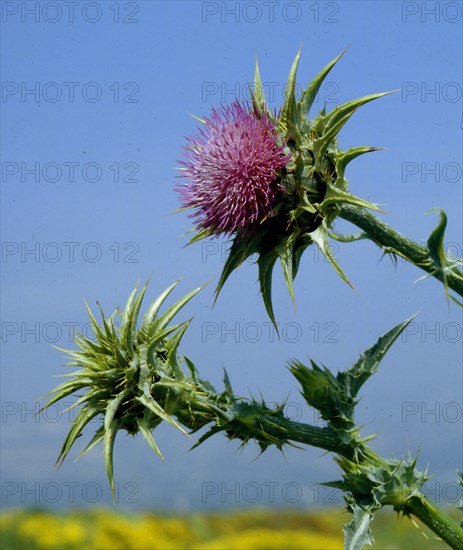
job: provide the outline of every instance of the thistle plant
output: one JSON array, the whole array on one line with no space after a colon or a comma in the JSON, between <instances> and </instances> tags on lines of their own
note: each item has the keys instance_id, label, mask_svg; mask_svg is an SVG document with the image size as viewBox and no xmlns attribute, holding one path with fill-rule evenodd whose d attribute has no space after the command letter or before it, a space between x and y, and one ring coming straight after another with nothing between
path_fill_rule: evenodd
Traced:
<instances>
[{"instance_id":1,"label":"thistle plant","mask_svg":"<svg viewBox=\"0 0 463 550\"><path fill-rule=\"evenodd\" d=\"M345 502L353 517L344 528L346 549L360 549L374 540L370 525L377 510L388 505L404 516L417 517L454 549L463 549L463 528L427 499L421 490L429 475L417 469L417 457L382 459L367 445L372 436L364 436L354 416L363 386L378 369L383 358L412 319L408 319L388 331L358 358L354 365L336 374L311 360L308 365L295 358L287 364L308 407L319 411L324 426L295 422L284 416L284 402L271 408L263 399L236 397L226 371L221 393L202 377L191 359L179 353L179 346L191 320L170 324L179 312L201 290L197 288L161 313L162 306L178 281L155 298L139 322L140 313L147 286L132 291L125 307L107 318L100 307L100 323L87 306L95 341L80 334L76 340L79 350L64 350L77 370L64 376L70 378L49 393L44 408L70 395L82 392L72 407L80 407L56 461L61 464L90 420L98 416L102 422L79 457L101 443L109 481L114 492L113 451L115 438L120 429L131 435L139 433L162 459L162 454L151 432L164 421L187 435L206 428L193 447L220 433L245 444L255 440L263 452L273 445L281 451L287 445L310 445L332 453L343 474L340 479L327 484L345 492ZM291 68L284 104L279 112L271 112L265 101L257 63L251 104L236 102L212 110L211 116L199 120L202 126L187 142L178 191L183 209L191 209L196 233L191 242L223 235L233 240L216 291L217 296L230 274L252 255L257 255L260 289L269 318L276 324L271 297L272 272L277 259L281 263L287 287L294 301L293 284L303 252L311 245L317 245L339 275L349 282L329 247L330 237L345 242L367 237L392 256L402 256L442 282L448 295L450 290L463 295L463 279L457 259L447 257L442 246L447 217L439 210L440 221L424 248L399 234L372 214L378 206L352 194L344 174L350 161L377 148L362 146L340 151L337 141L338 134L358 108L391 92L372 94L308 118L320 86L341 56L328 63L296 100L295 91L299 52ZM350 237L337 234L334 225L336 218L348 220L362 228L360 235Z\"/></svg>"},{"instance_id":2,"label":"thistle plant","mask_svg":"<svg viewBox=\"0 0 463 550\"><path fill-rule=\"evenodd\" d=\"M336 259L329 244L329 238L344 242L367 238L379 245L385 253L403 257L442 281L447 293L450 288L463 295L463 280L459 266L462 261L446 257L443 245L446 217L440 210L440 223L430 237L425 249L401 235L373 216L369 211L382 212L377 205L351 194L345 172L350 162L362 155L381 150L377 147L359 146L343 151L339 149L337 138L341 130L359 108L392 92L375 93L350 101L327 112L325 108L311 120L309 116L319 89L344 52L325 66L296 100L296 81L300 52L298 52L289 73L284 103L279 113L272 113L266 103L257 60L255 69L254 86L250 91L252 98L252 110L235 102L231 108L223 107L221 112L213 109L211 119L197 119L205 126L199 130L200 138L190 138L186 148L187 162L182 161L186 182L178 188L184 208L197 209L191 216L200 220L191 242L223 234L233 239L216 291L217 295L232 272L251 256L257 255L258 273L261 293L268 315L276 327L271 295L273 269L278 259L281 264L287 288L294 303L293 282L298 272L301 256L310 245L316 245L337 273L349 284L349 280ZM337 235L333 224L339 216L357 225L363 230L355 236ZM268 139L262 139L263 132L268 132Z\"/></svg>"}]
</instances>

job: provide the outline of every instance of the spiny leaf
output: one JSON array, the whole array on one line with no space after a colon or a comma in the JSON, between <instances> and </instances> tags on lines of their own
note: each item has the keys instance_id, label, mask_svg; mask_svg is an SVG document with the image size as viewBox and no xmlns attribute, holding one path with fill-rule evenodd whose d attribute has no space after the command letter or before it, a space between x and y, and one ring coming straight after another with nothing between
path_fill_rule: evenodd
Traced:
<instances>
[{"instance_id":1,"label":"spiny leaf","mask_svg":"<svg viewBox=\"0 0 463 550\"><path fill-rule=\"evenodd\" d=\"M130 394L131 390L130 389L126 389L121 392L114 398L108 402L106 409L105 417L104 422L104 428L107 432L114 420L115 415L119 407L122 403L125 398Z\"/></svg>"},{"instance_id":2,"label":"spiny leaf","mask_svg":"<svg viewBox=\"0 0 463 550\"><path fill-rule=\"evenodd\" d=\"M276 330L277 334L279 334L273 310L271 293L272 285L272 273L277 257L277 253L271 253L267 254L261 253L258 259L259 278L260 288L266 310L268 315Z\"/></svg>"},{"instance_id":3,"label":"spiny leaf","mask_svg":"<svg viewBox=\"0 0 463 550\"><path fill-rule=\"evenodd\" d=\"M128 298L124 309L121 313L121 329L127 324L129 319L133 303L135 299L136 294L138 290L138 283L131 293Z\"/></svg>"},{"instance_id":4,"label":"spiny leaf","mask_svg":"<svg viewBox=\"0 0 463 550\"><path fill-rule=\"evenodd\" d=\"M450 260L446 254L444 246L444 236L447 223L447 218L445 212L437 208L429 211L428 213L433 212L437 212L440 216L440 221L437 227L434 229L429 238L427 244L429 255L437 272L441 272L445 291L447 299L451 298L460 305L462 305L459 301L449 294L448 285L448 273L450 272L461 280L463 280L463 273L457 267L463 263L461 259Z\"/></svg>"},{"instance_id":5,"label":"spiny leaf","mask_svg":"<svg viewBox=\"0 0 463 550\"><path fill-rule=\"evenodd\" d=\"M324 129L325 133L329 131L338 124L340 120L344 119L348 116L353 114L358 108L370 102L390 94L395 93L395 91L372 94L356 99L334 108L329 114L323 117Z\"/></svg>"},{"instance_id":6,"label":"spiny leaf","mask_svg":"<svg viewBox=\"0 0 463 550\"><path fill-rule=\"evenodd\" d=\"M192 291L179 300L172 306L161 316L153 323L153 330L163 330L166 326L173 318L198 292L203 289L205 285L201 285L201 286Z\"/></svg>"},{"instance_id":7,"label":"spiny leaf","mask_svg":"<svg viewBox=\"0 0 463 550\"><path fill-rule=\"evenodd\" d=\"M166 299L180 281L180 279L178 279L164 291L154 300L146 313L143 318L142 329L143 327L146 331L150 325L151 326L160 308Z\"/></svg>"},{"instance_id":8,"label":"spiny leaf","mask_svg":"<svg viewBox=\"0 0 463 550\"><path fill-rule=\"evenodd\" d=\"M335 187L328 183L325 197L320 205L319 204L320 209L325 209L329 206L335 205L350 204L375 211L379 212L383 212L378 206L364 199L362 199Z\"/></svg>"},{"instance_id":9,"label":"spiny leaf","mask_svg":"<svg viewBox=\"0 0 463 550\"><path fill-rule=\"evenodd\" d=\"M250 256L257 251L256 243L243 239L235 238L229 251L228 256L223 268L215 293L215 297L214 304L218 297L218 296L230 274L236 269Z\"/></svg>"},{"instance_id":10,"label":"spiny leaf","mask_svg":"<svg viewBox=\"0 0 463 550\"><path fill-rule=\"evenodd\" d=\"M333 231L328 229L327 232L328 236L333 239L340 242L353 242L367 238L367 235L362 231L358 233L350 235L342 235Z\"/></svg>"},{"instance_id":11,"label":"spiny leaf","mask_svg":"<svg viewBox=\"0 0 463 550\"><path fill-rule=\"evenodd\" d=\"M155 414L164 420L178 429L186 435L188 435L186 431L168 414L166 412L151 396L144 394L143 395L134 397L136 400L149 409Z\"/></svg>"},{"instance_id":12,"label":"spiny leaf","mask_svg":"<svg viewBox=\"0 0 463 550\"><path fill-rule=\"evenodd\" d=\"M281 110L280 119L286 127L287 138L292 137L294 140L297 136L298 131L297 120L297 106L295 94L296 78L297 72L301 51L299 50L291 67L285 91L285 97L283 106Z\"/></svg>"},{"instance_id":13,"label":"spiny leaf","mask_svg":"<svg viewBox=\"0 0 463 550\"><path fill-rule=\"evenodd\" d=\"M105 316L100 303L97 300L97 305L99 309L102 320L103 326L104 327L107 341L113 344L117 338L115 328L113 323L110 319L106 320Z\"/></svg>"},{"instance_id":14,"label":"spiny leaf","mask_svg":"<svg viewBox=\"0 0 463 550\"><path fill-rule=\"evenodd\" d=\"M447 223L447 218L445 212L440 209L434 208L427 213L433 212L437 212L440 217L439 223L433 231L428 239L428 243L427 243L430 256L434 263L441 268L445 266L447 260L444 248L444 236Z\"/></svg>"},{"instance_id":15,"label":"spiny leaf","mask_svg":"<svg viewBox=\"0 0 463 550\"><path fill-rule=\"evenodd\" d=\"M326 258L332 267L341 278L355 291L347 276L341 268L331 249L330 245L327 238L326 230L321 226L314 231L310 233L310 236L322 253Z\"/></svg>"},{"instance_id":16,"label":"spiny leaf","mask_svg":"<svg viewBox=\"0 0 463 550\"><path fill-rule=\"evenodd\" d=\"M193 362L186 356L182 357L184 358L186 364L190 371L193 380L198 384L199 380L198 372Z\"/></svg>"},{"instance_id":17,"label":"spiny leaf","mask_svg":"<svg viewBox=\"0 0 463 550\"><path fill-rule=\"evenodd\" d=\"M197 242L212 235L212 233L210 229L205 229L193 228L187 233L190 233L196 230L197 230L197 232L185 246L196 243ZM189 209L190 207L186 208L183 209Z\"/></svg>"},{"instance_id":18,"label":"spiny leaf","mask_svg":"<svg viewBox=\"0 0 463 550\"><path fill-rule=\"evenodd\" d=\"M328 129L318 138L313 141L312 146L313 153L315 157L315 168L318 169L320 168L326 151L328 147L333 140L341 130L351 117L355 111L351 111L343 117L338 120Z\"/></svg>"},{"instance_id":19,"label":"spiny leaf","mask_svg":"<svg viewBox=\"0 0 463 550\"><path fill-rule=\"evenodd\" d=\"M224 369L224 375L223 380L225 388L225 391L231 395L233 395L233 391L229 377L227 372L225 368Z\"/></svg>"},{"instance_id":20,"label":"spiny leaf","mask_svg":"<svg viewBox=\"0 0 463 550\"><path fill-rule=\"evenodd\" d=\"M179 329L183 324L183 323L177 325L165 328L159 332L155 333L155 336L150 338L148 347L146 349L146 356L152 368L156 368L156 361L154 357L155 352L157 347L162 343L164 339L172 333Z\"/></svg>"},{"instance_id":21,"label":"spiny leaf","mask_svg":"<svg viewBox=\"0 0 463 550\"><path fill-rule=\"evenodd\" d=\"M88 403L79 413L74 420L70 430L67 435L63 444L59 455L55 465L61 465L76 439L81 433L84 427L96 416L102 412L100 407Z\"/></svg>"},{"instance_id":22,"label":"spiny leaf","mask_svg":"<svg viewBox=\"0 0 463 550\"><path fill-rule=\"evenodd\" d=\"M263 110L266 109L266 103L265 96L261 79L259 69L257 56L256 58L255 70L254 77L254 89L252 97L253 97L253 102L256 109L259 114L262 115Z\"/></svg>"},{"instance_id":23,"label":"spiny leaf","mask_svg":"<svg viewBox=\"0 0 463 550\"><path fill-rule=\"evenodd\" d=\"M39 415L43 410L47 408L56 402L81 389L90 385L92 382L89 378L88 380L78 381L72 380L64 383L59 386L50 392L46 393L44 397L55 393L54 397L49 400L38 412Z\"/></svg>"},{"instance_id":24,"label":"spiny leaf","mask_svg":"<svg viewBox=\"0 0 463 550\"><path fill-rule=\"evenodd\" d=\"M293 246L293 266L292 268L293 278L295 278L297 274L299 267L301 257L303 253L309 245L314 243L309 234L304 234L297 237Z\"/></svg>"},{"instance_id":25,"label":"spiny leaf","mask_svg":"<svg viewBox=\"0 0 463 550\"><path fill-rule=\"evenodd\" d=\"M307 117L310 111L311 107L322 84L326 77L334 66L337 63L347 50L347 48L323 68L320 72L312 81L309 85L308 88L303 91L300 101L298 102L299 110L301 117Z\"/></svg>"},{"instance_id":26,"label":"spiny leaf","mask_svg":"<svg viewBox=\"0 0 463 550\"><path fill-rule=\"evenodd\" d=\"M370 505L359 505L353 499L349 503L349 507L353 514L353 517L351 521L345 525L344 529L345 541L344 550L360 550L366 545L371 545L374 541L370 525L373 518L374 510L374 506Z\"/></svg>"},{"instance_id":27,"label":"spiny leaf","mask_svg":"<svg viewBox=\"0 0 463 550\"><path fill-rule=\"evenodd\" d=\"M140 292L135 298L131 304L129 309L127 312L126 317L121 326L121 335L127 349L133 352L133 345L134 345L137 332L137 322L139 313L143 299L144 298L149 280L148 280L143 287Z\"/></svg>"},{"instance_id":28,"label":"spiny leaf","mask_svg":"<svg viewBox=\"0 0 463 550\"><path fill-rule=\"evenodd\" d=\"M101 341L104 337L99 325L94 316L87 302L84 300L88 315L90 319L90 323L93 331L96 337Z\"/></svg>"},{"instance_id":29,"label":"spiny leaf","mask_svg":"<svg viewBox=\"0 0 463 550\"><path fill-rule=\"evenodd\" d=\"M336 171L337 175L336 186L343 188L343 184L345 169L348 163L359 156L364 154L377 151L382 150L382 148L371 147L367 146L360 146L362 147L351 148L345 152L336 157Z\"/></svg>"},{"instance_id":30,"label":"spiny leaf","mask_svg":"<svg viewBox=\"0 0 463 550\"><path fill-rule=\"evenodd\" d=\"M78 456L75 460L75 462L78 460L98 444L104 439L104 426L100 426L90 441L86 446L84 449Z\"/></svg>"},{"instance_id":31,"label":"spiny leaf","mask_svg":"<svg viewBox=\"0 0 463 550\"><path fill-rule=\"evenodd\" d=\"M177 350L181 340L183 336L190 324L191 319L181 324L179 328L172 338L167 340L165 346L168 352L168 362L174 371L178 378L183 378L183 374L182 370L179 366L177 360Z\"/></svg>"},{"instance_id":32,"label":"spiny leaf","mask_svg":"<svg viewBox=\"0 0 463 550\"><path fill-rule=\"evenodd\" d=\"M111 490L113 501L115 500L114 473L113 468L113 451L115 439L119 428L119 421L112 421L105 429L103 445L103 451L105 464L108 478Z\"/></svg>"},{"instance_id":33,"label":"spiny leaf","mask_svg":"<svg viewBox=\"0 0 463 550\"><path fill-rule=\"evenodd\" d=\"M175 388L190 391L194 390L196 388L189 382L175 380L172 378L164 376L159 379L154 385L154 387L160 387Z\"/></svg>"},{"instance_id":34,"label":"spiny leaf","mask_svg":"<svg viewBox=\"0 0 463 550\"><path fill-rule=\"evenodd\" d=\"M351 396L355 397L362 386L370 376L378 370L380 363L393 344L400 335L416 316L412 316L404 322L400 323L378 339L376 343L362 354L357 362L349 369L344 373L345 377L345 382Z\"/></svg>"},{"instance_id":35,"label":"spiny leaf","mask_svg":"<svg viewBox=\"0 0 463 550\"><path fill-rule=\"evenodd\" d=\"M293 283L295 276L293 270L294 264L293 245L292 243L293 239L289 239L283 245L278 248L278 254L283 271L285 282L291 297L292 303L295 308L295 300L293 287Z\"/></svg>"},{"instance_id":36,"label":"spiny leaf","mask_svg":"<svg viewBox=\"0 0 463 550\"><path fill-rule=\"evenodd\" d=\"M192 447L190 450L192 450L196 448L212 436L219 432L223 431L223 427L216 426L212 426L206 433L201 436L198 440Z\"/></svg>"},{"instance_id":37,"label":"spiny leaf","mask_svg":"<svg viewBox=\"0 0 463 550\"><path fill-rule=\"evenodd\" d=\"M152 449L158 454L163 461L165 460L158 446L153 437L149 426L149 422L147 416L147 412L146 410L143 418L137 418L137 424L144 438Z\"/></svg>"},{"instance_id":38,"label":"spiny leaf","mask_svg":"<svg viewBox=\"0 0 463 550\"><path fill-rule=\"evenodd\" d=\"M62 412L64 413L69 411L78 406L83 405L86 401L91 402L95 404L106 399L108 394L109 393L107 389L99 390L100 389L95 389L90 391L82 396L74 403L68 407L64 408Z\"/></svg>"}]
</instances>

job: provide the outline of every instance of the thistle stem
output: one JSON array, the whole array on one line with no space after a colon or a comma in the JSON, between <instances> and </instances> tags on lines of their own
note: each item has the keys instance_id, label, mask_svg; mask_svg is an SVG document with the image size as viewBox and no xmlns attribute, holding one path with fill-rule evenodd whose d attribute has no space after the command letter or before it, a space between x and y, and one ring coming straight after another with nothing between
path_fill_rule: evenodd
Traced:
<instances>
[{"instance_id":1,"label":"thistle stem","mask_svg":"<svg viewBox=\"0 0 463 550\"><path fill-rule=\"evenodd\" d=\"M455 550L461 550L463 547L463 529L453 519L448 516L425 497L420 495L410 497L402 510L414 515L418 518L451 547Z\"/></svg>"},{"instance_id":2,"label":"thistle stem","mask_svg":"<svg viewBox=\"0 0 463 550\"><path fill-rule=\"evenodd\" d=\"M357 465L361 472L362 465L381 467L386 473L391 466L363 442L357 441L355 447L345 442L337 431L329 426L321 427L293 421L287 418L264 413L254 416L251 423L247 422L246 427L247 436L243 438L243 432L236 427L242 420L235 419L230 422L220 426L215 415L207 405L198 409L200 421L191 423L191 415L187 418L178 418L182 423L194 431L211 422L215 422L220 431L226 431L229 438L248 440L251 426L256 427L256 434L254 438L259 441L264 433L263 441L267 442L271 441L284 443L293 442L319 448L336 454ZM395 510L417 517L431 530L455 550L463 550L463 529L451 518L433 504L421 493L412 493L405 491L402 498L382 502L385 505L393 505ZM222 409L225 413L229 407L223 403L217 403L216 409Z\"/></svg>"},{"instance_id":3,"label":"thistle stem","mask_svg":"<svg viewBox=\"0 0 463 550\"><path fill-rule=\"evenodd\" d=\"M430 257L428 249L409 239L398 232L365 209L350 205L342 205L340 208L340 217L352 223L364 231L366 237L382 248L389 251L394 252L401 256L442 282L444 282L444 276L442 272L434 263ZM455 272L449 271L446 275L446 285L461 296L463 296L463 280L462 276Z\"/></svg>"},{"instance_id":4,"label":"thistle stem","mask_svg":"<svg viewBox=\"0 0 463 550\"><path fill-rule=\"evenodd\" d=\"M259 418L259 423L267 434L276 438L280 438L284 437L288 440L299 443L320 448L328 451L337 453L351 460L355 457L352 447L342 442L336 432L329 427L320 427L284 419L279 420L273 417L265 417Z\"/></svg>"},{"instance_id":5,"label":"thistle stem","mask_svg":"<svg viewBox=\"0 0 463 550\"><path fill-rule=\"evenodd\" d=\"M279 419L264 416L258 419L260 426L268 434L277 438L283 436L288 440L320 448L340 455L350 460L354 460L354 453L352 447L342 442L336 432L328 427L319 427L292 421L288 419ZM422 493L404 499L404 503L394 507L405 513L413 515L419 519L431 530L449 545L453 550L463 550L463 529L450 517L432 503ZM363 454L369 462L373 462L378 464L385 463L377 454L365 445L364 452L358 456L361 463Z\"/></svg>"}]
</instances>

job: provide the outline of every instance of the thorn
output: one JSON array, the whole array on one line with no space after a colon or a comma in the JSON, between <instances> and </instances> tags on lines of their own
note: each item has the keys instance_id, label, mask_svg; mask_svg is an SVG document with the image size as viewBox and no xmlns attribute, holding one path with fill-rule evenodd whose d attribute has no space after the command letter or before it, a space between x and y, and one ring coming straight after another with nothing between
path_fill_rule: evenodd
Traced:
<instances>
[{"instance_id":1,"label":"thorn","mask_svg":"<svg viewBox=\"0 0 463 550\"><path fill-rule=\"evenodd\" d=\"M200 123L205 124L206 124L206 121L196 116L189 112L188 113L189 115L200 122Z\"/></svg>"},{"instance_id":2,"label":"thorn","mask_svg":"<svg viewBox=\"0 0 463 550\"><path fill-rule=\"evenodd\" d=\"M346 47L337 57L338 61L351 47L351 44L348 44Z\"/></svg>"}]
</instances>

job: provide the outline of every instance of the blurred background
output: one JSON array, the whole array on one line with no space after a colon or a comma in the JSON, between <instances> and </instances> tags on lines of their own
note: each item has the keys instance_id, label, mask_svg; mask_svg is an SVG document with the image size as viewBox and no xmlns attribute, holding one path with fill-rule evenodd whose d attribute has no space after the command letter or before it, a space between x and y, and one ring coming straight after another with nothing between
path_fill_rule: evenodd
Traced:
<instances>
[{"instance_id":1,"label":"blurred background","mask_svg":"<svg viewBox=\"0 0 463 550\"><path fill-rule=\"evenodd\" d=\"M298 76L300 89L348 45L349 50L328 77L317 96L314 111L371 93L397 89L396 93L362 107L341 133L340 147L371 145L386 149L354 161L346 172L352 193L383 206L386 222L422 244L439 221L436 214L424 215L431 208L443 208L448 215L446 247L453 256L462 256L461 223L462 143L461 139L462 67L462 5L458 2L282 2L112 1L90 2L2 2L2 53L2 170L1 455L3 508L37 506L55 509L108 505L111 501L100 447L74 464L73 460L98 425L94 421L58 472L52 467L73 417L62 403L37 416L41 397L59 382L64 354L53 347L73 348L73 328L90 334L84 303L100 301L106 313L123 304L136 283L151 278L147 303L181 275L173 300L209 280L209 285L186 307L181 319L195 316L179 350L193 359L201 374L221 390L224 367L238 396L263 395L268 402L287 402L287 413L296 420L319 421L308 411L286 366L289 358L312 359L336 370L350 366L379 336L414 313L418 315L386 357L380 371L365 386L357 414L366 434L379 434L372 447L385 457L419 453L418 465L434 474L424 491L439 504L455 505L461 496L455 471L462 468L462 311L446 301L442 285L432 278L413 284L423 273L400 259L396 267L370 241L332 246L357 294L340 279L314 248L305 252L295 286L297 308L295 312L278 268L274 271L274 306L281 333L279 341L268 319L258 290L257 267L249 261L231 276L213 309L213 293L226 256L227 241L218 239L185 247L191 222L185 213L170 215L180 205L174 189L185 138L198 124L190 115L207 116L212 106L249 98L248 83L252 81L256 56L270 107L280 108L289 69L299 47L303 46ZM203 512L240 507L313 507L342 505L342 495L318 484L339 478L334 460L317 449L270 449L256 460L259 448L251 443L238 453L239 444L218 436L190 453L194 440L163 424L155 433L166 460L163 464L141 438L119 436L114 447L118 508L131 511L152 508L172 512ZM352 231L347 223L339 222L338 231Z\"/></svg>"}]
</instances>

